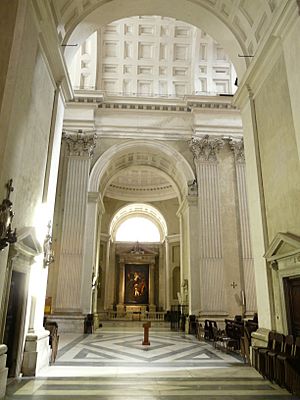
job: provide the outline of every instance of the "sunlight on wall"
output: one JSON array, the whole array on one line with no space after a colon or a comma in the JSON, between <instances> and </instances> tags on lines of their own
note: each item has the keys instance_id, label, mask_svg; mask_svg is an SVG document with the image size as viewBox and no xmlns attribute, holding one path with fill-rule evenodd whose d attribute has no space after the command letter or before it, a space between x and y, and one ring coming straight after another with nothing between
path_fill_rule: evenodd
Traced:
<instances>
[{"instance_id":1,"label":"sunlight on wall","mask_svg":"<svg viewBox=\"0 0 300 400\"><path fill-rule=\"evenodd\" d=\"M116 233L116 241L137 242L135 241L144 242L160 242L160 234L158 229L154 223L147 218L139 217L131 217L123 222L119 227Z\"/></svg>"}]
</instances>

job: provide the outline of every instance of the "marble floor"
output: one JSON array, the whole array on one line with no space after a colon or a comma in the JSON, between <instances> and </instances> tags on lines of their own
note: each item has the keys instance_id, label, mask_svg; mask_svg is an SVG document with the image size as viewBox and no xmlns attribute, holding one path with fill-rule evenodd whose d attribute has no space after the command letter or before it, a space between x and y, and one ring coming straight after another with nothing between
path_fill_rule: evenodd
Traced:
<instances>
[{"instance_id":1,"label":"marble floor","mask_svg":"<svg viewBox=\"0 0 300 400\"><path fill-rule=\"evenodd\" d=\"M297 399L285 390L265 380L252 368L245 365L239 357L216 350L211 344L200 342L190 335L174 332L165 327L150 328L150 346L142 346L143 330L138 326L117 327L104 323L104 327L92 335L63 334L60 338L60 348L55 364L41 371L35 379L21 379L8 384L6 399L15 400L79 399L108 400L146 399L150 400L158 399L162 400L181 399L193 400L198 399L214 400L241 399L245 400L254 399L260 400L269 399Z\"/></svg>"}]
</instances>

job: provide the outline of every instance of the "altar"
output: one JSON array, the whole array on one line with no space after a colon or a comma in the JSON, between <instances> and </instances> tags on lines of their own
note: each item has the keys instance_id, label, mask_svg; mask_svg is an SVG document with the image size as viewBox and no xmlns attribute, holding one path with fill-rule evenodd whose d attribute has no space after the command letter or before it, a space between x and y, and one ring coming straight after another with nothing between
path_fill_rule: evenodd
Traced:
<instances>
[{"instance_id":1,"label":"altar","mask_svg":"<svg viewBox=\"0 0 300 400\"><path fill-rule=\"evenodd\" d=\"M119 274L119 288L117 310L117 316L120 317L127 315L134 319L140 319L141 315L147 312L156 312L155 295L155 252L140 246L137 242L134 247L123 253L119 254L119 262L117 267Z\"/></svg>"}]
</instances>

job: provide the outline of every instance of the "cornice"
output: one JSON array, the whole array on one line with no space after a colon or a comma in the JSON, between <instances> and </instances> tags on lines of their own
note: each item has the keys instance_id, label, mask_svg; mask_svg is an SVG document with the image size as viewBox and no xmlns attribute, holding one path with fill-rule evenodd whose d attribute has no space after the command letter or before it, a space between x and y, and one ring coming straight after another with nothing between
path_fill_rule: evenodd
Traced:
<instances>
[{"instance_id":1,"label":"cornice","mask_svg":"<svg viewBox=\"0 0 300 400\"><path fill-rule=\"evenodd\" d=\"M173 101L169 101L159 98L154 99L128 98L121 98L121 97L112 99L103 97L99 92L95 91L94 96L90 90L85 94L83 90L79 96L75 92L75 96L67 105L68 108L77 107L92 107L107 111L127 111L131 110L135 111L166 112L183 112L183 113L201 110L234 111L238 111L236 106L232 104L232 97L218 96L195 96L187 97L183 100Z\"/></svg>"}]
</instances>

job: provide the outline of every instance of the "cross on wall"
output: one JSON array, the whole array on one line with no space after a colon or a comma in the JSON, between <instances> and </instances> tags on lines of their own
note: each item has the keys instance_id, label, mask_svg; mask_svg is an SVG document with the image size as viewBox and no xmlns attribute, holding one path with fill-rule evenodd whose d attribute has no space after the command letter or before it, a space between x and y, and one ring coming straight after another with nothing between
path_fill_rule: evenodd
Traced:
<instances>
[{"instance_id":1,"label":"cross on wall","mask_svg":"<svg viewBox=\"0 0 300 400\"><path fill-rule=\"evenodd\" d=\"M230 286L234 289L238 286L237 283L236 283L233 281Z\"/></svg>"}]
</instances>

